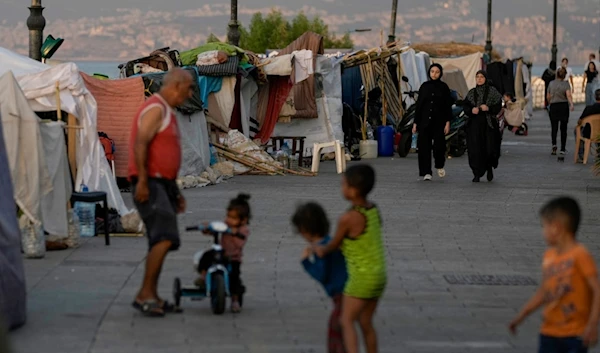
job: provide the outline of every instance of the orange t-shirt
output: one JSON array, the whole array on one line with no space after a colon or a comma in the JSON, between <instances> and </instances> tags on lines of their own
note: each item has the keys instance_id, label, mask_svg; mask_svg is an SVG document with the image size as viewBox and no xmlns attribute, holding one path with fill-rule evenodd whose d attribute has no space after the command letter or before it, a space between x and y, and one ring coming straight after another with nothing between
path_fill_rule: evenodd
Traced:
<instances>
[{"instance_id":1,"label":"orange t-shirt","mask_svg":"<svg viewBox=\"0 0 600 353\"><path fill-rule=\"evenodd\" d=\"M543 288L545 296L545 303L543 313L543 322L541 328L541 334L554 337L574 337L582 335L588 323L592 304L592 292L587 283L586 277L597 276L597 270L593 258L583 245L578 244L564 254L558 254L555 248L547 250L543 259Z\"/></svg>"}]
</instances>

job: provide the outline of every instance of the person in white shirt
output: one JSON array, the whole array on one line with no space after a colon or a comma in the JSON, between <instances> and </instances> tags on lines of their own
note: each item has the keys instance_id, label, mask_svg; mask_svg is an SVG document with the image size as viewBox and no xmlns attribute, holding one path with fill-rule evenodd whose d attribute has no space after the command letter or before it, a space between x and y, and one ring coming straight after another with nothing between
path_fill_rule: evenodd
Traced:
<instances>
[{"instance_id":1,"label":"person in white shirt","mask_svg":"<svg viewBox=\"0 0 600 353\"><path fill-rule=\"evenodd\" d=\"M574 87L573 79L573 75L572 68L568 67L568 64L569 62L568 58L564 57L561 63L563 68L565 68L566 72L566 76L564 80L565 81L569 82L571 85L571 87Z\"/></svg>"},{"instance_id":2,"label":"person in white shirt","mask_svg":"<svg viewBox=\"0 0 600 353\"><path fill-rule=\"evenodd\" d=\"M584 73L588 68L589 62L594 62L596 68L600 68L600 60L597 60L597 58L595 53L590 53L589 55L589 59L584 66Z\"/></svg>"}]
</instances>

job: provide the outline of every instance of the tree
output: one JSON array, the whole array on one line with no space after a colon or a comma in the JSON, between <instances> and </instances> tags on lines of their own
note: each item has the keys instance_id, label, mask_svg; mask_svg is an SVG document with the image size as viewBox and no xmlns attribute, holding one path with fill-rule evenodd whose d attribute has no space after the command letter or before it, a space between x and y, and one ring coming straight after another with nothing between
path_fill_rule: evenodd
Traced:
<instances>
[{"instance_id":1,"label":"tree","mask_svg":"<svg viewBox=\"0 0 600 353\"><path fill-rule=\"evenodd\" d=\"M265 53L267 49L282 49L306 32L310 31L324 36L324 48L353 48L353 43L349 33L344 34L343 36L338 38L335 34L330 32L328 27L320 17L316 15L311 21L302 11L290 22L285 19L281 11L272 8L271 12L264 17L260 12L253 15L248 29L240 26L240 46L245 49L258 53Z\"/></svg>"}]
</instances>

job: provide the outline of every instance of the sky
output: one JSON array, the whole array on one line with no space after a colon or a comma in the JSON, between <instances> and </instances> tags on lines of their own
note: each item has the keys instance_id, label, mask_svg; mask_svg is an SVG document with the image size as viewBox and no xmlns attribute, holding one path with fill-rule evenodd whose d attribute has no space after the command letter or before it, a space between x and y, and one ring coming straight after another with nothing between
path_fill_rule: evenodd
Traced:
<instances>
[{"instance_id":1,"label":"sky","mask_svg":"<svg viewBox=\"0 0 600 353\"><path fill-rule=\"evenodd\" d=\"M219 3L218 1L196 0L179 0L175 1L153 0L41 0L43 6L47 8L44 12L47 19L72 19L82 17L92 17L112 15L117 8L137 8L144 11L150 10L165 11L180 11L202 7L202 5ZM312 6L333 13L342 8L344 13L359 13L367 11L382 11L391 9L391 1L371 0L305 0L301 1L281 0L277 2L262 0L239 0L239 6L253 8L268 8L277 5L291 9L297 9L305 5ZM552 0L495 0L493 4L493 15L497 18L540 15L552 18ZM8 22L21 21L27 19L30 1L22 0L0 0L0 19ZM590 13L600 10L600 0L559 0L559 15L575 11L582 13ZM433 0L399 0L399 13L419 7L426 8L432 7L443 1ZM471 0L471 9L473 16L486 18L487 0Z\"/></svg>"}]
</instances>

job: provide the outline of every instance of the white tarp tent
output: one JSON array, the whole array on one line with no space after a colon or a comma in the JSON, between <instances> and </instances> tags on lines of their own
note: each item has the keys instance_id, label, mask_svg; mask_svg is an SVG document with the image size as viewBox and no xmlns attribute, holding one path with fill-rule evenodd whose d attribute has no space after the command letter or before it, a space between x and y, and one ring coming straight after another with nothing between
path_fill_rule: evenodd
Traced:
<instances>
[{"instance_id":1,"label":"white tarp tent","mask_svg":"<svg viewBox=\"0 0 600 353\"><path fill-rule=\"evenodd\" d=\"M4 140L14 187L14 198L18 206L34 223L43 225L44 230L53 235L64 236L68 235L67 210L67 201L70 197L72 191L69 176L63 128L63 123L59 122L42 123L30 106L12 73L9 72L0 77L0 110L2 114L1 122L4 132Z\"/></svg>"},{"instance_id":2,"label":"white tarp tent","mask_svg":"<svg viewBox=\"0 0 600 353\"><path fill-rule=\"evenodd\" d=\"M469 55L453 58L432 58L432 61L441 65L444 67L449 66L453 66L461 69L465 77L466 82L469 89L476 87L476 81L475 77L477 72L482 69L482 53L475 53Z\"/></svg>"},{"instance_id":3,"label":"white tarp tent","mask_svg":"<svg viewBox=\"0 0 600 353\"><path fill-rule=\"evenodd\" d=\"M100 190L106 192L109 206L116 209L121 216L130 212L124 202L114 179L98 137L96 128L97 110L96 101L87 89L77 67L74 63L66 63L51 67L44 65L47 69L33 73L42 69L39 62L13 53L13 56L4 55L0 57L4 61L0 62L0 72L11 71L14 66L18 72L30 72L22 76L18 76L17 80L31 107L35 111L55 111L57 107L55 88L58 81L60 91L61 109L77 117L78 123L84 129L78 130L77 153L77 177L75 183L77 189L81 183L86 184L91 191Z\"/></svg>"},{"instance_id":4,"label":"white tarp tent","mask_svg":"<svg viewBox=\"0 0 600 353\"><path fill-rule=\"evenodd\" d=\"M24 324L26 319L26 294L25 277L21 252L21 237L16 215L16 209L13 198L4 196L13 194L10 169L5 146L3 128L0 123L0 184L3 195L0 199L0 318L3 322L0 325L6 324L10 328ZM0 120L4 114L0 113Z\"/></svg>"},{"instance_id":5,"label":"white tarp tent","mask_svg":"<svg viewBox=\"0 0 600 353\"><path fill-rule=\"evenodd\" d=\"M317 80L315 81L316 87L316 101L318 112L318 119L294 119L289 123L277 123L272 136L306 136L305 143L305 148L312 148L314 143L323 143L338 140L343 141L344 137L341 120L343 113L341 82L341 65L328 57L322 56L318 56L316 66ZM334 150L330 148L323 150L326 152ZM322 79L318 79L319 75Z\"/></svg>"}]
</instances>

